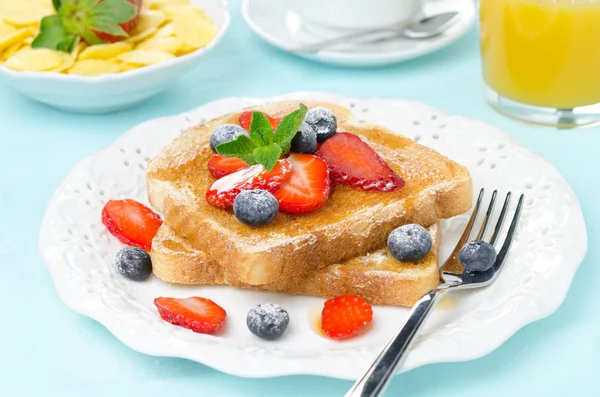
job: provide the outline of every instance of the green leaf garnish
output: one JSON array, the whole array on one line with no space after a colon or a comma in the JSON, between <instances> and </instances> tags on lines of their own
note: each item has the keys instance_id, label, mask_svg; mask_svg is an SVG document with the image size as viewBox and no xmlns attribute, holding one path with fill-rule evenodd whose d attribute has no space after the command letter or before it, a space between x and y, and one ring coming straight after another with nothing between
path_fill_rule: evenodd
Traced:
<instances>
[{"instance_id":1,"label":"green leaf garnish","mask_svg":"<svg viewBox=\"0 0 600 397\"><path fill-rule=\"evenodd\" d=\"M251 125L250 126L249 137L245 135L238 136L234 141L221 144L216 147L217 153L227 157L236 157L241 159L250 165L259 164L263 165L268 171L271 171L280 157L289 151L291 145L291 141L298 131L306 115L308 109L304 104L300 104L299 108L284 117L274 132L268 119L262 112L253 112Z\"/></svg>"},{"instance_id":2,"label":"green leaf garnish","mask_svg":"<svg viewBox=\"0 0 600 397\"><path fill-rule=\"evenodd\" d=\"M248 136L244 135L239 135L235 140L218 145L216 148L217 151L220 155L228 157L236 157L240 158L250 165L256 164L256 162L253 155L254 151L257 147L251 140Z\"/></svg>"},{"instance_id":3,"label":"green leaf garnish","mask_svg":"<svg viewBox=\"0 0 600 397\"><path fill-rule=\"evenodd\" d=\"M90 13L92 20L99 17L109 18L118 23L124 23L135 17L137 10L133 4L125 0L104 0L103 2L99 3L93 7Z\"/></svg>"},{"instance_id":4,"label":"green leaf garnish","mask_svg":"<svg viewBox=\"0 0 600 397\"><path fill-rule=\"evenodd\" d=\"M273 143L266 146L256 148L253 153L255 159L257 163L262 164L268 171L272 170L275 165L277 161L282 155L282 149L277 143Z\"/></svg>"},{"instance_id":5,"label":"green leaf garnish","mask_svg":"<svg viewBox=\"0 0 600 397\"><path fill-rule=\"evenodd\" d=\"M114 36L121 37L128 37L127 33L119 24L115 24L113 20L109 18L103 17L97 17L92 20L89 26L95 30L110 34Z\"/></svg>"},{"instance_id":6,"label":"green leaf garnish","mask_svg":"<svg viewBox=\"0 0 600 397\"><path fill-rule=\"evenodd\" d=\"M253 112L252 116L252 120L250 128L250 138L255 145L259 147L268 145L272 143L274 134L269 120L263 113L259 112Z\"/></svg>"},{"instance_id":7,"label":"green leaf garnish","mask_svg":"<svg viewBox=\"0 0 600 397\"><path fill-rule=\"evenodd\" d=\"M42 19L40 31L31 46L35 48L47 48L60 51L71 52L81 37L91 45L106 43L97 36L102 33L121 38L129 37L128 33L120 25L129 21L135 17L138 11L137 7L126 0L106 0L102 1L96 0L52 0L57 13Z\"/></svg>"},{"instance_id":8,"label":"green leaf garnish","mask_svg":"<svg viewBox=\"0 0 600 397\"><path fill-rule=\"evenodd\" d=\"M47 48L60 51L71 52L77 41L78 35L71 34L66 31L59 15L51 15L43 18L40 24L40 33L33 41L31 45L32 48Z\"/></svg>"},{"instance_id":9,"label":"green leaf garnish","mask_svg":"<svg viewBox=\"0 0 600 397\"><path fill-rule=\"evenodd\" d=\"M279 144L284 152L290 151L291 142L305 118L308 109L304 104L300 104L300 108L284 117L275 131L274 136L274 141Z\"/></svg>"}]
</instances>

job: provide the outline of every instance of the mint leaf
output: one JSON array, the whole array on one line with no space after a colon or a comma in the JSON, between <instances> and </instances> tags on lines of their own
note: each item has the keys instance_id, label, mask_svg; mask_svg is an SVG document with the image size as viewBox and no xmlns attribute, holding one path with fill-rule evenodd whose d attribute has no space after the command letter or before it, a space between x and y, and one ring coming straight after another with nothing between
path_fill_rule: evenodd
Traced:
<instances>
[{"instance_id":1,"label":"mint leaf","mask_svg":"<svg viewBox=\"0 0 600 397\"><path fill-rule=\"evenodd\" d=\"M105 0L96 5L91 11L90 15L91 19L90 21L93 25L96 19L104 17L109 18L114 22L118 24L127 22L134 18L137 13L137 8L131 3L125 0Z\"/></svg>"},{"instance_id":2,"label":"mint leaf","mask_svg":"<svg viewBox=\"0 0 600 397\"><path fill-rule=\"evenodd\" d=\"M282 149L279 145L275 143L271 143L270 145L259 147L254 150L253 154L256 162L262 165L269 171L271 171L282 154Z\"/></svg>"},{"instance_id":3,"label":"mint leaf","mask_svg":"<svg viewBox=\"0 0 600 397\"><path fill-rule=\"evenodd\" d=\"M129 37L128 33L116 22L111 18L97 16L99 17L92 18L88 27L89 28L118 37Z\"/></svg>"},{"instance_id":4,"label":"mint leaf","mask_svg":"<svg viewBox=\"0 0 600 397\"><path fill-rule=\"evenodd\" d=\"M253 112L252 116L252 120L249 131L250 137L253 143L257 146L265 146L271 144L273 141L273 132L272 127L267 117L263 113L259 112Z\"/></svg>"},{"instance_id":5,"label":"mint leaf","mask_svg":"<svg viewBox=\"0 0 600 397\"><path fill-rule=\"evenodd\" d=\"M60 16L56 15L52 15L42 18L40 25L40 32L33 41L31 45L32 48L45 48L69 52L70 51L70 47L77 36L74 35L67 32L61 20Z\"/></svg>"},{"instance_id":6,"label":"mint leaf","mask_svg":"<svg viewBox=\"0 0 600 397\"><path fill-rule=\"evenodd\" d=\"M55 10L56 11L58 12L61 6L61 0L52 0L53 5Z\"/></svg>"},{"instance_id":7,"label":"mint leaf","mask_svg":"<svg viewBox=\"0 0 600 397\"><path fill-rule=\"evenodd\" d=\"M278 126L274 133L274 142L278 144L282 149L283 153L289 151L292 140L298 131L305 117L308 110L304 104L300 104L300 108L284 117Z\"/></svg>"},{"instance_id":8,"label":"mint leaf","mask_svg":"<svg viewBox=\"0 0 600 397\"><path fill-rule=\"evenodd\" d=\"M253 155L254 151L257 147L251 140L248 136L244 135L239 135L235 140L221 144L216 147L217 153L223 156L230 157L236 157L240 158L250 165L253 165L257 163Z\"/></svg>"},{"instance_id":9,"label":"mint leaf","mask_svg":"<svg viewBox=\"0 0 600 397\"><path fill-rule=\"evenodd\" d=\"M245 135L238 136L234 141L221 144L216 147L217 153L223 156L240 158L250 165L259 164L263 165L267 170L271 171L280 157L289 151L292 139L299 129L304 119L308 109L304 104L300 104L300 108L286 116L282 120L277 129L273 132L270 121L263 113L257 112L252 112L252 119L249 136Z\"/></svg>"}]
</instances>

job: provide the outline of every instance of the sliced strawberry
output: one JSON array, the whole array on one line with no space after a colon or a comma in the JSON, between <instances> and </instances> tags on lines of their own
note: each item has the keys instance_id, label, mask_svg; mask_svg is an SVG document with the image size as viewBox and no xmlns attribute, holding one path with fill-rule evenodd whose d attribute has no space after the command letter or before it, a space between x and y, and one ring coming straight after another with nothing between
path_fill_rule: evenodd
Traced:
<instances>
[{"instance_id":1,"label":"sliced strawberry","mask_svg":"<svg viewBox=\"0 0 600 397\"><path fill-rule=\"evenodd\" d=\"M110 200L104 207L102 211L102 222L114 236L124 243L131 246L136 246L148 251L151 249L153 239L162 223L161 218L149 208L139 202L128 199L123 200Z\"/></svg>"},{"instance_id":2,"label":"sliced strawberry","mask_svg":"<svg viewBox=\"0 0 600 397\"><path fill-rule=\"evenodd\" d=\"M228 175L248 166L244 161L238 158L234 157L227 157L219 155L215 155L208 161L208 168L210 173L217 179L219 179L227 175Z\"/></svg>"},{"instance_id":3,"label":"sliced strawberry","mask_svg":"<svg viewBox=\"0 0 600 397\"><path fill-rule=\"evenodd\" d=\"M240 115L239 120L240 126L246 130L249 131L252 120L252 112L250 111L245 111L247 112L244 112ZM281 118L273 117L266 114L265 115L270 122L273 129L273 130L277 128L277 127L281 121Z\"/></svg>"},{"instance_id":4,"label":"sliced strawberry","mask_svg":"<svg viewBox=\"0 0 600 397\"><path fill-rule=\"evenodd\" d=\"M220 306L211 300L199 297L193 297L180 299L167 297L158 297L153 301L161 317L169 323L186 328L198 333L208 334L212 334L218 331L224 324L226 320L226 311Z\"/></svg>"},{"instance_id":5,"label":"sliced strawberry","mask_svg":"<svg viewBox=\"0 0 600 397\"><path fill-rule=\"evenodd\" d=\"M346 294L330 299L325 302L321 317L322 329L331 339L344 339L355 335L365 328L372 320L373 316L372 307L361 297L354 295Z\"/></svg>"},{"instance_id":6,"label":"sliced strawberry","mask_svg":"<svg viewBox=\"0 0 600 397\"><path fill-rule=\"evenodd\" d=\"M405 183L365 141L353 134L344 132L336 134L323 143L317 155L325 160L329 167L333 178L336 182L360 188L366 191L375 190L385 192L393 191L402 187Z\"/></svg>"},{"instance_id":7,"label":"sliced strawberry","mask_svg":"<svg viewBox=\"0 0 600 397\"><path fill-rule=\"evenodd\" d=\"M319 209L325 204L331 192L329 172L327 165L323 160L313 155L293 153L289 156L288 160L292 165L292 174L290 179L274 194L279 202L279 208L281 212L296 214L310 213Z\"/></svg>"},{"instance_id":8,"label":"sliced strawberry","mask_svg":"<svg viewBox=\"0 0 600 397\"><path fill-rule=\"evenodd\" d=\"M213 206L219 208L232 208L235 197L242 191L259 189L266 190L272 193L276 192L281 186L285 182L292 176L292 166L288 160L284 159L279 159L272 171L268 171L261 165L255 165L251 167L245 168L221 178L213 183L206 193L205 197L208 203Z\"/></svg>"}]
</instances>

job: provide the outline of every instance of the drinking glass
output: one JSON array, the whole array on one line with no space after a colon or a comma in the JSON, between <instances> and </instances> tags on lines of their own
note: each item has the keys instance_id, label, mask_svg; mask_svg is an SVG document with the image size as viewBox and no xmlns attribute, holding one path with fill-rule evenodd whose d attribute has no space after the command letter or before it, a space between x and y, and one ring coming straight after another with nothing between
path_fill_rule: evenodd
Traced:
<instances>
[{"instance_id":1,"label":"drinking glass","mask_svg":"<svg viewBox=\"0 0 600 397\"><path fill-rule=\"evenodd\" d=\"M534 123L566 128L600 123L600 0L480 0L480 31L483 74L486 86L486 100L498 111L511 117Z\"/></svg>"}]
</instances>

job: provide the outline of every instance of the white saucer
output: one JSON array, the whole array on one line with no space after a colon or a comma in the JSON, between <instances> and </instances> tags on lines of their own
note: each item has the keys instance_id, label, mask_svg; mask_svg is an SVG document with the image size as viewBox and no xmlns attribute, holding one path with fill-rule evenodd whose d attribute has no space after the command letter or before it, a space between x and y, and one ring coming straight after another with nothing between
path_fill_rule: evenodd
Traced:
<instances>
[{"instance_id":1,"label":"white saucer","mask_svg":"<svg viewBox=\"0 0 600 397\"><path fill-rule=\"evenodd\" d=\"M324 63L347 66L381 66L401 62L427 54L442 48L454 42L467 32L474 22L476 14L475 6L473 0L429 0L423 10L423 15L431 15L447 11L456 11L460 13L460 20L443 34L433 38L422 40L414 40L402 38L386 42L368 45L357 45L350 51L347 47L324 50L316 53L297 53L298 56ZM286 1L276 0L243 0L242 7L242 14L249 27L259 36L271 44L284 50L303 44L307 44L325 39L325 37L317 37L299 15L288 9Z\"/></svg>"}]
</instances>

